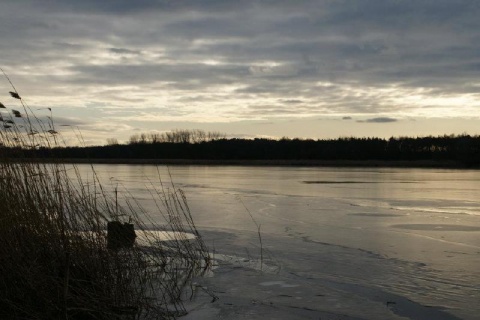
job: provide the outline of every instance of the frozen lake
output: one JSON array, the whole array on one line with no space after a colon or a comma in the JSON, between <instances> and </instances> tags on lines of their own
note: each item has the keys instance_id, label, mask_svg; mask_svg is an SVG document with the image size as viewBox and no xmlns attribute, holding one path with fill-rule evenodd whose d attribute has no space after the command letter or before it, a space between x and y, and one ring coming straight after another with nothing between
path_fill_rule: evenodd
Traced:
<instances>
[{"instance_id":1,"label":"frozen lake","mask_svg":"<svg viewBox=\"0 0 480 320\"><path fill-rule=\"evenodd\" d=\"M198 301L192 305L191 319L211 318L250 319L477 319L480 312L480 186L480 171L466 170L367 168L242 167L227 166L170 166L169 171L176 186L185 191L196 224L221 265L211 278L199 280L202 285L208 285L220 299L214 303ZM147 165L95 165L97 172L108 185L122 184L150 210L156 210L149 203L150 194L146 190L151 184L158 185L158 169L165 184L169 184L169 174L166 168ZM257 223L261 230L264 265L260 268L260 244L257 231ZM79 165L80 172L88 172L88 166Z\"/></svg>"}]
</instances>

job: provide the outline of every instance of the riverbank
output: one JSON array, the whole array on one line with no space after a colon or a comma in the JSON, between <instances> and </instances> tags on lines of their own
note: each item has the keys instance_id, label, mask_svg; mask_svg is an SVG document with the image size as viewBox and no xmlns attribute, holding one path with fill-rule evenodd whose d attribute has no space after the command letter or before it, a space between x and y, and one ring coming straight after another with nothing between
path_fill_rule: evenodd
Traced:
<instances>
[{"instance_id":1,"label":"riverbank","mask_svg":"<svg viewBox=\"0 0 480 320\"><path fill-rule=\"evenodd\" d=\"M119 164L142 165L150 164L157 165L206 165L213 166L217 165L226 166L293 166L316 167L383 167L406 168L435 168L458 169L476 169L479 167L472 167L457 161L439 161L425 160L403 161L395 160L391 161L381 160L239 160L195 159L138 159L116 158L67 158L56 160L65 163L76 163L81 164L85 163L102 164ZM37 161L48 162L50 159L39 159Z\"/></svg>"}]
</instances>

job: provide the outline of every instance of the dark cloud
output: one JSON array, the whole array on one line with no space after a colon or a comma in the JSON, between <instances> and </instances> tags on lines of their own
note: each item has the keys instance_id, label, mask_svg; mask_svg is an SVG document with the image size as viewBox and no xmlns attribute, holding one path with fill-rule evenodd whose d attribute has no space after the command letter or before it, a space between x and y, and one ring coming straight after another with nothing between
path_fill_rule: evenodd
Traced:
<instances>
[{"instance_id":1,"label":"dark cloud","mask_svg":"<svg viewBox=\"0 0 480 320\"><path fill-rule=\"evenodd\" d=\"M249 72L247 68L243 66L217 66L198 64L188 64L190 63L172 65L170 64L151 64L145 63L140 65L114 64L99 66L81 65L70 68L79 75L70 81L74 82L86 84L109 84L113 85L133 83L139 85L151 83L155 81L178 82L179 87L191 83L195 85L193 89L198 89L205 88L213 84L225 83L229 81L234 81L240 77L244 76L248 76Z\"/></svg>"},{"instance_id":2,"label":"dark cloud","mask_svg":"<svg viewBox=\"0 0 480 320\"><path fill-rule=\"evenodd\" d=\"M342 120L352 120L352 117L348 116L344 116L346 117L342 117Z\"/></svg>"},{"instance_id":3,"label":"dark cloud","mask_svg":"<svg viewBox=\"0 0 480 320\"><path fill-rule=\"evenodd\" d=\"M304 102L303 100L295 99L283 99L279 100L279 102L287 104L299 104Z\"/></svg>"},{"instance_id":4,"label":"dark cloud","mask_svg":"<svg viewBox=\"0 0 480 320\"><path fill-rule=\"evenodd\" d=\"M213 17L204 17L192 20L193 19L186 19L172 22L164 26L164 30L169 36L178 37L185 39L207 38L214 39L243 38L255 35L255 31L259 31L254 26L242 23L242 21L237 19L232 20L230 16L227 16L223 18Z\"/></svg>"},{"instance_id":5,"label":"dark cloud","mask_svg":"<svg viewBox=\"0 0 480 320\"><path fill-rule=\"evenodd\" d=\"M54 117L54 121L56 125L61 126L76 126L83 125L88 124L86 123L88 122L83 119L74 118L68 117ZM42 121L45 123L49 123L47 122L50 119Z\"/></svg>"},{"instance_id":6,"label":"dark cloud","mask_svg":"<svg viewBox=\"0 0 480 320\"><path fill-rule=\"evenodd\" d=\"M397 119L388 117L375 117L377 118L372 118L364 120L360 120L356 122L374 123L389 123L398 121Z\"/></svg>"},{"instance_id":7,"label":"dark cloud","mask_svg":"<svg viewBox=\"0 0 480 320\"><path fill-rule=\"evenodd\" d=\"M122 48L109 48L108 50L111 52L118 54L132 54L137 55L141 53L141 51L137 50L133 50Z\"/></svg>"}]
</instances>

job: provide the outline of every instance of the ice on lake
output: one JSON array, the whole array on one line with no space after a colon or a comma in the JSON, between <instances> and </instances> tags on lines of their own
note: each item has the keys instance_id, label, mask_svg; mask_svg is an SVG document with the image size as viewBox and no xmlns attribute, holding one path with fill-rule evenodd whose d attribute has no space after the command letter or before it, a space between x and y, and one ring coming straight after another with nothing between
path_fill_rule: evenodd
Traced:
<instances>
[{"instance_id":1,"label":"ice on lake","mask_svg":"<svg viewBox=\"0 0 480 320\"><path fill-rule=\"evenodd\" d=\"M165 187L170 188L170 174L176 186L185 190L195 222L217 262L213 277L197 281L215 292L220 299L213 303L200 297L192 305L191 319L211 318L215 315L232 319L252 318L307 319L320 317L342 319L476 319L480 311L480 204L477 199L480 193L480 171L463 170L362 168L238 167L231 166L170 166L169 173L165 167L159 168ZM101 165L96 167L99 174L107 181L114 179L132 192L149 211L156 211L150 201L152 185L159 186L156 166Z\"/></svg>"}]
</instances>

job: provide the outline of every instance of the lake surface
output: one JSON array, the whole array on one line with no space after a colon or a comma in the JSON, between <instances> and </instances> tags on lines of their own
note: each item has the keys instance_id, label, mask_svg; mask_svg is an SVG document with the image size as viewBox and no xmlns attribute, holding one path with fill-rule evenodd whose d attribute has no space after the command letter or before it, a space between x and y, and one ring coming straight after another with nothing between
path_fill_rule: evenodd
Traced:
<instances>
[{"instance_id":1,"label":"lake surface","mask_svg":"<svg viewBox=\"0 0 480 320\"><path fill-rule=\"evenodd\" d=\"M222 292L225 301L233 301L219 306L203 306L206 320L214 312L236 319L226 306L244 303L242 313L249 313L251 318L289 318L310 319L319 318L320 310L344 319L478 319L480 312L480 171L427 169L263 167L219 166L172 166L168 168L145 165L95 165L96 171L107 186L122 185L138 198L149 212L157 209L149 202L151 186L159 186L159 174L165 186L170 187L170 174L176 187L185 191L195 222L209 246L221 257L232 257L232 263L250 262L250 269L260 269L252 261L258 261L260 249L257 224L260 228L265 266L261 278L253 274L240 284L234 281L242 276L214 275L209 281L210 287L226 285ZM82 176L89 176L89 165L79 165ZM301 310L295 313L288 314L289 310ZM249 268L245 263L239 267ZM258 302L252 306L252 299Z\"/></svg>"}]
</instances>

